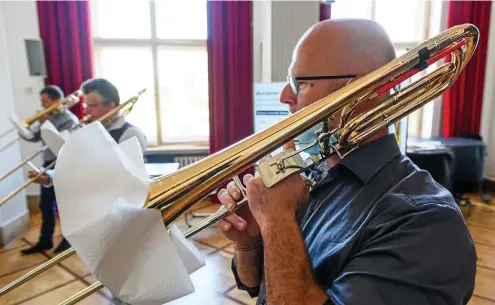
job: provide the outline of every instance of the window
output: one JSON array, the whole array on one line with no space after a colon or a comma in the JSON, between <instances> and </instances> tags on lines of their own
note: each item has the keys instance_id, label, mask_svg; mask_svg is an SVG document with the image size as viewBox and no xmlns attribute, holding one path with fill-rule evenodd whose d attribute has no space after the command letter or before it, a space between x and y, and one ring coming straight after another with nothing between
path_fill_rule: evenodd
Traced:
<instances>
[{"instance_id":1,"label":"window","mask_svg":"<svg viewBox=\"0 0 495 305\"><path fill-rule=\"evenodd\" d=\"M363 18L375 20L382 25L387 32L395 48L397 57L406 53L408 49L436 35L440 32L441 14L441 10L438 6L440 1L406 0L335 0L331 7L331 18ZM408 137L430 137L432 133L433 115L433 101L424 106L409 115ZM413 80L417 79L421 76L419 75L413 78ZM434 65L426 71L430 72Z\"/></svg>"},{"instance_id":2,"label":"window","mask_svg":"<svg viewBox=\"0 0 495 305\"><path fill-rule=\"evenodd\" d=\"M123 102L145 87L147 92L139 99L132 112L126 117L129 121L142 129L146 135L150 146L182 143L207 144L209 132L208 101L208 69L206 45L207 31L207 23L206 0L189 0L187 7L181 0L154 1L138 0L106 0L91 2L92 31L93 35L95 76L106 78L117 86Z\"/></svg>"}]
</instances>

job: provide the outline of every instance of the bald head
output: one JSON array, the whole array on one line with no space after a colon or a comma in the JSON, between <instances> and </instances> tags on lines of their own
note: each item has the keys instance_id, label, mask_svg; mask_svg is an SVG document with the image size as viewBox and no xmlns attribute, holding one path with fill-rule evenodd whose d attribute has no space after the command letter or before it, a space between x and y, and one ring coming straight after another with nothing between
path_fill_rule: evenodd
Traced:
<instances>
[{"instance_id":1,"label":"bald head","mask_svg":"<svg viewBox=\"0 0 495 305\"><path fill-rule=\"evenodd\" d=\"M379 24L371 20L357 19L338 19L319 22L310 28L301 38L295 48L288 74L293 76L281 92L280 101L288 105L291 113L295 112L335 92L358 78L362 77L395 59L395 51L387 34ZM378 98L361 103L355 108L351 117L359 114L371 108L385 98L386 94ZM329 129L332 130L340 126L340 116L338 111L332 120L328 121ZM341 76L341 79L330 79L314 78L320 76ZM379 135L383 135L387 133L385 129ZM298 80L297 77L306 77Z\"/></svg>"},{"instance_id":2,"label":"bald head","mask_svg":"<svg viewBox=\"0 0 495 305\"><path fill-rule=\"evenodd\" d=\"M363 76L389 62L395 58L395 51L387 34L379 24L371 20L359 19L337 19L323 21L314 25L305 33L296 46L294 51L293 58L289 73L296 76L339 75L351 74Z\"/></svg>"}]
</instances>

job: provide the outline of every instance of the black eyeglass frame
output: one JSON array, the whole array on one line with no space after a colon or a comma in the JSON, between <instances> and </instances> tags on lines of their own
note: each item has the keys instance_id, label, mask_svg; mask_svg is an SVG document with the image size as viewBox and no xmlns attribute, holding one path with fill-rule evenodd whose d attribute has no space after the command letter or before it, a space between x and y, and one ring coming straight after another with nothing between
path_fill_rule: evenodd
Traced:
<instances>
[{"instance_id":1,"label":"black eyeglass frame","mask_svg":"<svg viewBox=\"0 0 495 305\"><path fill-rule=\"evenodd\" d=\"M348 78L352 79L357 77L357 75L342 75L322 76L289 76L288 74L287 78L287 82L289 83L294 94L297 95L299 90L298 86L298 82L300 81L309 80L325 80L340 79L344 79Z\"/></svg>"}]
</instances>

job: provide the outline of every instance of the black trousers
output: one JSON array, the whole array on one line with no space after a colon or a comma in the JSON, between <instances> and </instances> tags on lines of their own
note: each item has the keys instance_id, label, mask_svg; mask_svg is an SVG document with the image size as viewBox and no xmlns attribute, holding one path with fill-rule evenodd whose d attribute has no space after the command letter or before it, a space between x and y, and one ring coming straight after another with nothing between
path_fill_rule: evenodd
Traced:
<instances>
[{"instance_id":1,"label":"black trousers","mask_svg":"<svg viewBox=\"0 0 495 305\"><path fill-rule=\"evenodd\" d=\"M52 246L56 219L56 212L55 208L56 200L55 191L53 186L48 188L40 185L40 198L39 207L42 214L42 221L40 234L39 241L40 244ZM44 162L43 167L48 166L51 162Z\"/></svg>"},{"instance_id":2,"label":"black trousers","mask_svg":"<svg viewBox=\"0 0 495 305\"><path fill-rule=\"evenodd\" d=\"M48 188L41 186L41 192L39 205L42 215L42 222L39 241L41 244L48 245L52 245L52 242L55 226L56 217L55 206L56 201L54 188L53 186Z\"/></svg>"}]
</instances>

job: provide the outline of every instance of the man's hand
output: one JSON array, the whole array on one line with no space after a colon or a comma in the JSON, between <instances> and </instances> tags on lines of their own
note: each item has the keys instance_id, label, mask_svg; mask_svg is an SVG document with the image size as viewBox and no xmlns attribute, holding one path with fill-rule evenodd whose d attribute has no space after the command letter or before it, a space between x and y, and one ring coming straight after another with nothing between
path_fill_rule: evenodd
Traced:
<instances>
[{"instance_id":1,"label":"man's hand","mask_svg":"<svg viewBox=\"0 0 495 305\"><path fill-rule=\"evenodd\" d=\"M239 189L232 180L227 186L227 189L221 189L219 192L218 197L220 201L232 214L226 217L219 222L218 226L223 231L227 238L231 240L237 248L242 248L250 247L258 244L261 240L261 235L259 226L252 214L248 206L246 205L234 212L236 206L236 202L241 199L241 193Z\"/></svg>"},{"instance_id":2,"label":"man's hand","mask_svg":"<svg viewBox=\"0 0 495 305\"><path fill-rule=\"evenodd\" d=\"M245 175L244 180L247 191L248 203L251 211L258 224L263 228L267 225L275 223L279 221L295 220L295 216L300 207L309 201L309 189L300 175L294 175L289 177L270 188L265 187L261 178L250 175Z\"/></svg>"},{"instance_id":3,"label":"man's hand","mask_svg":"<svg viewBox=\"0 0 495 305\"><path fill-rule=\"evenodd\" d=\"M262 250L261 241L261 234L260 229L250 210L248 205L243 206L234 213L237 201L241 200L241 192L233 181L228 184L227 189L223 189L219 191L218 197L221 203L232 213L219 222L218 226L233 243L237 260L236 269L240 280L244 286L252 288L259 287L261 276Z\"/></svg>"},{"instance_id":4,"label":"man's hand","mask_svg":"<svg viewBox=\"0 0 495 305\"><path fill-rule=\"evenodd\" d=\"M35 180L33 181L36 183L38 183L42 185L47 185L49 184L51 180L49 176L45 174L43 174ZM31 179L37 176L38 174L38 172L31 170L28 173L28 178Z\"/></svg>"}]
</instances>

